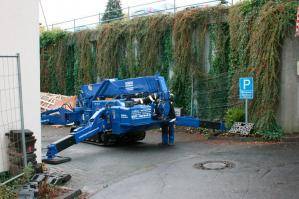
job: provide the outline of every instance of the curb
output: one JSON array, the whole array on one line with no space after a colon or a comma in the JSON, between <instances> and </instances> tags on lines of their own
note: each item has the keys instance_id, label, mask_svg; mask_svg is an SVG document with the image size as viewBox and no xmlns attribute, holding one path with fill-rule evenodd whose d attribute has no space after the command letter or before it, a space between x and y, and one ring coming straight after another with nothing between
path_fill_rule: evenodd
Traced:
<instances>
[{"instance_id":1,"label":"curb","mask_svg":"<svg viewBox=\"0 0 299 199\"><path fill-rule=\"evenodd\" d=\"M238 136L211 136L206 140L216 140L231 141L248 142L262 142L265 141L261 138L254 137Z\"/></svg>"},{"instance_id":2,"label":"curb","mask_svg":"<svg viewBox=\"0 0 299 199\"><path fill-rule=\"evenodd\" d=\"M292 135L283 137L281 140L283 142L299 142L299 134L295 135Z\"/></svg>"},{"instance_id":3,"label":"curb","mask_svg":"<svg viewBox=\"0 0 299 199\"><path fill-rule=\"evenodd\" d=\"M267 142L262 138L254 137L250 137L234 136L230 136L226 137L222 136L211 136L206 140L216 140L231 141L248 142ZM299 134L295 136L286 136L281 138L280 140L276 141L277 142L294 143L299 143ZM273 142L275 142L274 140Z\"/></svg>"}]
</instances>

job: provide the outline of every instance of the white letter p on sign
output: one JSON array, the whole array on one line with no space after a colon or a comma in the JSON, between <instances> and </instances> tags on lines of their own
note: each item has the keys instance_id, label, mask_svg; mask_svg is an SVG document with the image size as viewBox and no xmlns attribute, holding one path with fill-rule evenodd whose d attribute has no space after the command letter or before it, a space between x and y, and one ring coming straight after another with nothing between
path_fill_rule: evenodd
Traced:
<instances>
[{"instance_id":1,"label":"white letter p on sign","mask_svg":"<svg viewBox=\"0 0 299 199\"><path fill-rule=\"evenodd\" d=\"M244 80L243 89L246 90L246 87L250 85L250 80L246 79Z\"/></svg>"}]
</instances>

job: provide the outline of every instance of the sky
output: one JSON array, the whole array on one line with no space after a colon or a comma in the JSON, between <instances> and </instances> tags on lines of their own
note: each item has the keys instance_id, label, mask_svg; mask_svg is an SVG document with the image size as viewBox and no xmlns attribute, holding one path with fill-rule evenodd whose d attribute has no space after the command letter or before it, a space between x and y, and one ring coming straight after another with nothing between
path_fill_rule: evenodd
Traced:
<instances>
[{"instance_id":1,"label":"sky","mask_svg":"<svg viewBox=\"0 0 299 199\"><path fill-rule=\"evenodd\" d=\"M59 22L87 16L96 14L100 12L103 13L105 10L106 4L108 0L40 0L41 4L42 4L48 25ZM123 8L130 6L138 5L153 2L157 2L158 0L121 0L122 9ZM201 2L206 2L211 0L175 0L177 6L181 6L191 4L195 4ZM97 17L90 17L92 18L82 20L78 20L76 25L92 22L97 20ZM39 21L45 26L45 21L40 8ZM173 5L174 0L160 0L161 1L168 4ZM69 22L70 27L74 22ZM156 6L160 3L157 3L152 6Z\"/></svg>"}]
</instances>

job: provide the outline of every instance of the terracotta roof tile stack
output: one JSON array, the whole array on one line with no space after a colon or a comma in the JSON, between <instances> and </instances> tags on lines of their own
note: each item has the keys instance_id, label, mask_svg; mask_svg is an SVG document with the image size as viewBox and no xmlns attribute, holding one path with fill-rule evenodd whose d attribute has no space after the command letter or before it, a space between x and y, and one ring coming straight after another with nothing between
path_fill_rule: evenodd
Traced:
<instances>
[{"instance_id":1,"label":"terracotta roof tile stack","mask_svg":"<svg viewBox=\"0 0 299 199\"><path fill-rule=\"evenodd\" d=\"M76 96L68 96L56 94L48 93L41 92L40 97L40 104L41 112L47 111L50 110L61 107L62 106L65 104L71 105L69 106L65 106L65 108L70 109L71 107L75 107L76 103Z\"/></svg>"}]
</instances>

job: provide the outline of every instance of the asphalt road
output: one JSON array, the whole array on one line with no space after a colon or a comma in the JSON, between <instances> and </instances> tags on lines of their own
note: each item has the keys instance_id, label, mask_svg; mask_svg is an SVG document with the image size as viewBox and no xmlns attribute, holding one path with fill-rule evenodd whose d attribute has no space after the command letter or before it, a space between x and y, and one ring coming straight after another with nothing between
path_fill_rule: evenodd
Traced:
<instances>
[{"instance_id":1,"label":"asphalt road","mask_svg":"<svg viewBox=\"0 0 299 199\"><path fill-rule=\"evenodd\" d=\"M161 134L157 131L149 132L145 140L140 143L128 146L103 147L83 143L73 146L61 153L61 155L71 157L73 161L63 164L49 166L52 171L61 171L72 174L72 180L66 185L73 188L79 188L89 193L92 198L120 199L150 199L154 198L171 199L225 198L256 198L260 199L267 198L272 199L299 198L299 143L247 143L243 142L214 140L210 141L204 140L200 134L189 134L180 129L176 134L176 145L169 147L159 146ZM42 130L43 147L67 134L69 129L44 126ZM205 170L193 168L195 163L215 160L232 162L234 167L221 170Z\"/></svg>"}]
</instances>

